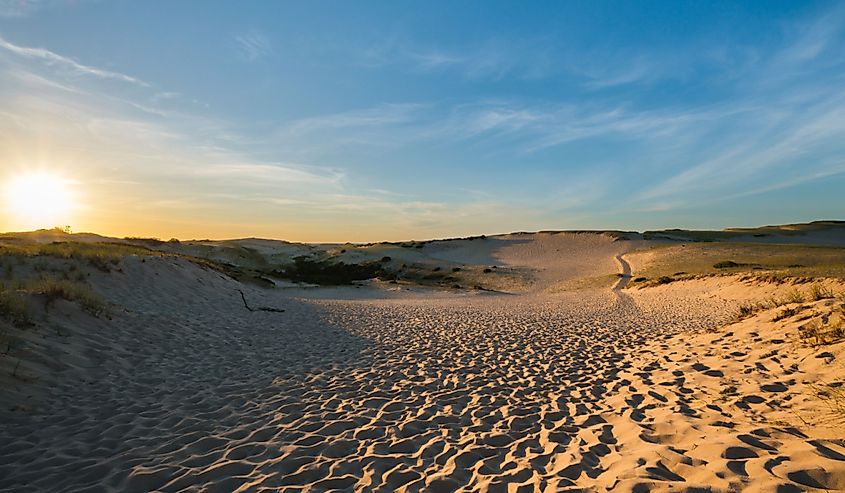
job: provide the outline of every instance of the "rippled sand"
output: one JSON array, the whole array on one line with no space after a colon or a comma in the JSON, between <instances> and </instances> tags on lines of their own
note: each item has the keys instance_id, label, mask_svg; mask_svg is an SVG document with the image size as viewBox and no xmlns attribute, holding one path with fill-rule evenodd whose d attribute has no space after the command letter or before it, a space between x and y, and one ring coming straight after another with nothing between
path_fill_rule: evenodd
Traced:
<instances>
[{"instance_id":1,"label":"rippled sand","mask_svg":"<svg viewBox=\"0 0 845 493\"><path fill-rule=\"evenodd\" d=\"M69 305L59 305L52 316L64 338L76 340L57 356L62 372L45 383L20 383L33 389L33 410L4 411L0 437L0 489L15 491L490 491L631 490L794 491L815 488L845 489L845 442L833 432L841 423L820 417L810 426L790 417L789 404L805 397L807 371L835 373L845 359L842 343L829 349L830 363L784 340L776 344L749 321L732 332L705 332L722 324L734 306L721 298L662 291L639 295L606 289L549 295L536 291L522 295L433 293L366 293L335 300L293 298L283 293L249 288L181 260L126 261L122 272L100 280L97 289L126 309L93 326ZM245 311L238 289L256 304L286 309L284 313ZM615 269L613 251L603 252L602 263ZM800 410L818 405L805 398Z\"/></svg>"}]
</instances>

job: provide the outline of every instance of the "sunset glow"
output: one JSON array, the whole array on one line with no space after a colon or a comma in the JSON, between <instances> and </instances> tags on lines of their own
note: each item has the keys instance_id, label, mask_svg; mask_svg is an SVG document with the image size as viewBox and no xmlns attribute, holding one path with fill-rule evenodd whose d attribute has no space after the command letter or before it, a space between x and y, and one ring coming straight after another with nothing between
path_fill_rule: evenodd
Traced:
<instances>
[{"instance_id":1,"label":"sunset glow","mask_svg":"<svg viewBox=\"0 0 845 493\"><path fill-rule=\"evenodd\" d=\"M68 224L71 220L74 207L74 200L69 188L68 180L58 175L45 172L39 172L19 175L11 178L6 185L4 191L8 220L19 228L26 229L48 228Z\"/></svg>"},{"instance_id":2,"label":"sunset glow","mask_svg":"<svg viewBox=\"0 0 845 493\"><path fill-rule=\"evenodd\" d=\"M200 1L0 0L0 491L500 491L845 491L845 0L569 1Z\"/></svg>"}]
</instances>

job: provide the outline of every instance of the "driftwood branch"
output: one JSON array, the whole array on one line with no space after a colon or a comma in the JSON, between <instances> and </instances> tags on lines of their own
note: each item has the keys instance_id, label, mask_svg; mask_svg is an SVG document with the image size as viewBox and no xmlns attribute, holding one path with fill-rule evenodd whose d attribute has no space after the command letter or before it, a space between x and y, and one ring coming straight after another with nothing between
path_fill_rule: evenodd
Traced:
<instances>
[{"instance_id":1,"label":"driftwood branch","mask_svg":"<svg viewBox=\"0 0 845 493\"><path fill-rule=\"evenodd\" d=\"M285 312L285 309L280 309L269 307L256 307L254 308L249 305L246 299L245 295L243 291L239 289L238 291L240 294L245 308L251 312L261 311L279 313Z\"/></svg>"}]
</instances>

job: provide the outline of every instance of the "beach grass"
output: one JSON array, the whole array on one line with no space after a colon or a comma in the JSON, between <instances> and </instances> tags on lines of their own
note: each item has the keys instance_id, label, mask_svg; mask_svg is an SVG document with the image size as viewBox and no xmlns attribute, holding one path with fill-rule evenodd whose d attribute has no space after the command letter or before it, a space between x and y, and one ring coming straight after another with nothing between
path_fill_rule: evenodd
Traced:
<instances>
[{"instance_id":1,"label":"beach grass","mask_svg":"<svg viewBox=\"0 0 845 493\"><path fill-rule=\"evenodd\" d=\"M845 247L818 247L814 246L752 243L704 243L669 244L657 246L629 254L635 268L634 277L646 279L634 284L643 286L661 284L693 277L738 274L748 275L775 282L798 278L813 279L824 278L845 279Z\"/></svg>"}]
</instances>

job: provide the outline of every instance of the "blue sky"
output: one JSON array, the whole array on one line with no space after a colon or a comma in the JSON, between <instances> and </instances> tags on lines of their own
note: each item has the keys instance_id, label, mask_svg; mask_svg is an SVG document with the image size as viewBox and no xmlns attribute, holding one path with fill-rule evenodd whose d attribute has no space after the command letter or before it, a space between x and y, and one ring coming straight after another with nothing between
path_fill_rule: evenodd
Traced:
<instances>
[{"instance_id":1,"label":"blue sky","mask_svg":"<svg viewBox=\"0 0 845 493\"><path fill-rule=\"evenodd\" d=\"M0 172L10 175L36 167L67 176L80 200L72 227L111 234L189 237L263 236L310 241L391 240L543 229L645 229L671 227L712 228L843 218L845 181L845 3L831 2L130 2L0 0Z\"/></svg>"}]
</instances>

